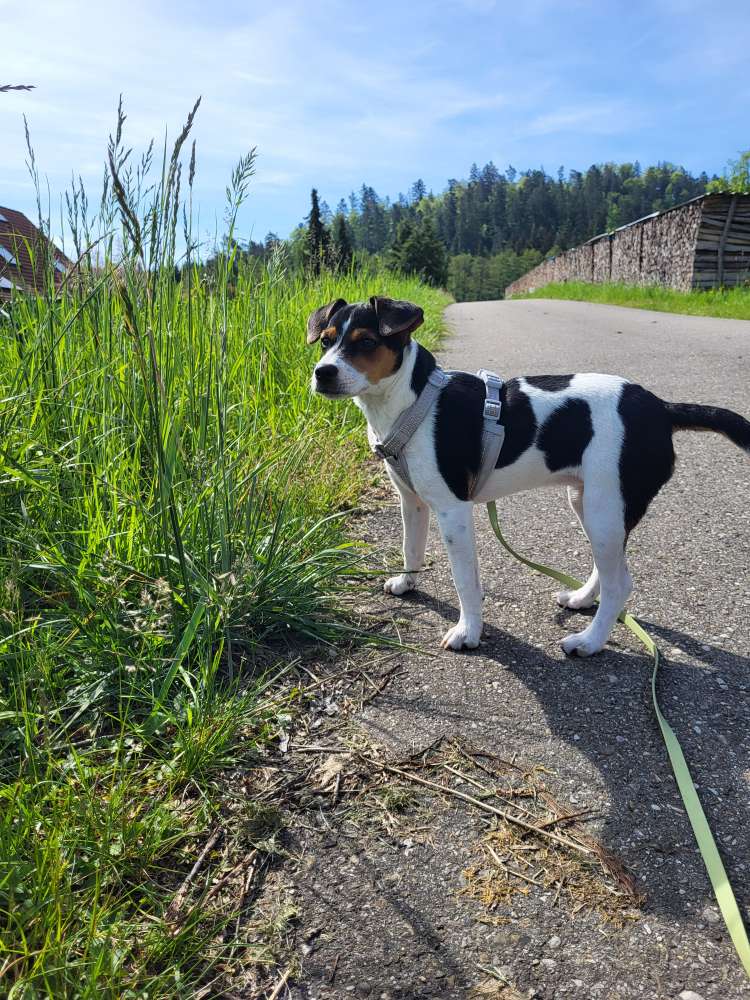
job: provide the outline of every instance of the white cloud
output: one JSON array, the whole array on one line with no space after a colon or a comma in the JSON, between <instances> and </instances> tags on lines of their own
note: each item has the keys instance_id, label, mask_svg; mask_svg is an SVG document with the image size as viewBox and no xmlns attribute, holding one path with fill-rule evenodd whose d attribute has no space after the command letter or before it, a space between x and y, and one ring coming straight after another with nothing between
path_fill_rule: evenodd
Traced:
<instances>
[{"instance_id":1,"label":"white cloud","mask_svg":"<svg viewBox=\"0 0 750 1000\"><path fill-rule=\"evenodd\" d=\"M195 200L207 215L221 217L224 188L233 164L252 145L259 149L258 172L251 188L251 212L273 228L286 229L306 211L306 189L316 184L330 201L365 180L393 194L420 173L438 189L449 175L463 176L472 160L513 161L520 169L532 162L588 162L616 154L621 135L645 162L650 153L637 147L649 128L660 157L676 155L683 128L667 147L663 127L681 97L700 105L706 85L720 79L722 23L681 24L667 8L684 0L659 0L653 13L618 23L618 46L608 47L612 24L605 5L575 0L563 9L549 0L527 0L512 7L485 0L418 0L414 5L385 0L376 8L362 0L277 1L273 6L245 0L132 0L127 7L109 0L0 0L3 83L34 83L35 92L0 95L0 190L28 191L21 113L27 113L40 171L48 174L54 195L66 187L72 173L83 175L95 197L119 94L125 94L126 141L140 150L152 136L163 143L166 123L173 139L198 93L204 96L194 129L198 154ZM741 26L725 44L731 66L739 65L746 41ZM735 85L720 108L744 101L748 81L735 73ZM700 39L706 70L689 45L687 35Z\"/></svg>"},{"instance_id":2,"label":"white cloud","mask_svg":"<svg viewBox=\"0 0 750 1000\"><path fill-rule=\"evenodd\" d=\"M488 13L494 10L496 6L496 0L457 0L459 6L465 8L474 13Z\"/></svg>"},{"instance_id":3,"label":"white cloud","mask_svg":"<svg viewBox=\"0 0 750 1000\"><path fill-rule=\"evenodd\" d=\"M435 128L474 112L504 106L505 96L474 89L459 80L429 76L419 66L434 44L426 33L421 40L393 33L385 46L379 36L353 46L346 41L362 36L362 20L335 0L324 1L314 12L298 0L288 0L258 15L248 15L243 7L236 17L214 18L212 10L169 9L168 5L135 0L127 10L112 3L93 4L72 0L38 0L33 9L15 3L4 5L4 74L11 80L36 83L37 91L11 96L0 104L0 128L7 139L0 151L0 167L6 180L25 176L21 112L28 116L40 170L47 171L54 187L61 187L85 165L98 176L120 91L125 95L126 141L140 149L152 136L162 141L166 121L174 137L196 95L204 95L194 131L198 143L199 181L205 191L223 192L229 169L240 154L256 144L261 152L256 187L277 188L302 177L337 176L392 165L395 157L415 155Z\"/></svg>"},{"instance_id":4,"label":"white cloud","mask_svg":"<svg viewBox=\"0 0 750 1000\"><path fill-rule=\"evenodd\" d=\"M622 100L613 102L591 103L578 106L568 106L534 117L522 130L522 134L529 136L540 136L562 132L570 132L603 135L617 134L633 126L638 113Z\"/></svg>"}]
</instances>

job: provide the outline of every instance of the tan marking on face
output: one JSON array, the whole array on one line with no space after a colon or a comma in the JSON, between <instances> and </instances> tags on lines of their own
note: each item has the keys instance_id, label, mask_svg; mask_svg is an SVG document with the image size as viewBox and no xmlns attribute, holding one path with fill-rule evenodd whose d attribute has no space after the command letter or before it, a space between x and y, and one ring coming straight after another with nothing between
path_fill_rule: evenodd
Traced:
<instances>
[{"instance_id":1,"label":"tan marking on face","mask_svg":"<svg viewBox=\"0 0 750 1000\"><path fill-rule=\"evenodd\" d=\"M376 384L381 380L393 374L397 360L397 355L385 346L381 344L374 350L365 355L356 356L350 360L351 365L358 371L365 374L371 384Z\"/></svg>"},{"instance_id":2,"label":"tan marking on face","mask_svg":"<svg viewBox=\"0 0 750 1000\"><path fill-rule=\"evenodd\" d=\"M350 342L355 342L367 337L375 339L375 335L372 330L365 328L356 328L349 336Z\"/></svg>"},{"instance_id":3,"label":"tan marking on face","mask_svg":"<svg viewBox=\"0 0 750 1000\"><path fill-rule=\"evenodd\" d=\"M321 338L327 336L335 340L339 334L334 326L329 326L321 332Z\"/></svg>"}]
</instances>

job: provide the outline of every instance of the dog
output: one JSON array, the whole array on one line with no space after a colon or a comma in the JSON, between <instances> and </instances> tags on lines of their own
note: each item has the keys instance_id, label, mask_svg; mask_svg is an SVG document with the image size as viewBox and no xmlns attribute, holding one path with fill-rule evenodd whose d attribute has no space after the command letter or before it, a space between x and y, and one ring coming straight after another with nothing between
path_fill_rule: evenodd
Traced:
<instances>
[{"instance_id":1,"label":"dog","mask_svg":"<svg viewBox=\"0 0 750 1000\"><path fill-rule=\"evenodd\" d=\"M561 641L565 654L586 657L602 650L633 588L625 555L627 540L656 495L672 475L675 459L672 437L676 430L709 430L723 434L750 455L750 422L732 411L702 405L665 402L641 386L620 377L595 373L516 377L504 383L500 395L504 440L494 468L476 496L471 495L480 468L485 389L483 381L470 373L453 372L404 448L409 485L388 465L388 472L401 498L404 570L383 585L388 594L401 595L415 588L424 559L430 511L434 512L448 556L460 606L459 620L442 638L441 647L453 650L478 647L482 630L482 591L474 536L473 505L521 491L544 486L566 485L569 502L592 546L594 567L581 588L557 593L557 602L564 608L581 609L600 604L586 629ZM437 362L432 354L411 337L423 321L423 309L413 303L374 295L368 302L347 303L343 298L320 307L308 317L307 343L320 343L322 355L313 370L311 390L330 399L352 398L366 417L371 447L383 442L400 414L420 396Z\"/></svg>"}]
</instances>

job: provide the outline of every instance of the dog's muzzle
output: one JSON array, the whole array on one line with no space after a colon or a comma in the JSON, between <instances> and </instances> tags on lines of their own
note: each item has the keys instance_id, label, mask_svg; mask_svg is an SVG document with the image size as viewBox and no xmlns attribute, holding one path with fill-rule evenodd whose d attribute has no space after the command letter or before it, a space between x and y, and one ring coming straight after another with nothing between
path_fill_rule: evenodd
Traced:
<instances>
[{"instance_id":1,"label":"dog's muzzle","mask_svg":"<svg viewBox=\"0 0 750 1000\"><path fill-rule=\"evenodd\" d=\"M339 375L339 368L334 364L319 364L314 370L314 383L316 391L325 394L336 394Z\"/></svg>"}]
</instances>

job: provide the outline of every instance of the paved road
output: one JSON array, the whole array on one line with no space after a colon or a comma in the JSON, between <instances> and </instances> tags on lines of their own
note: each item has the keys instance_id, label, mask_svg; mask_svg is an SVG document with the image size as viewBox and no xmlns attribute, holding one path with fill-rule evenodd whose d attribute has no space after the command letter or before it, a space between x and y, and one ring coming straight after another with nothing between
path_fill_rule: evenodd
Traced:
<instances>
[{"instance_id":1,"label":"paved road","mask_svg":"<svg viewBox=\"0 0 750 1000\"><path fill-rule=\"evenodd\" d=\"M302 887L303 913L330 925L336 942L311 957L299 996L461 997L481 978L476 963L490 961L501 966L523 994L546 998L641 997L670 1000L690 989L706 1000L734 1000L750 993L713 902L649 704L650 663L619 626L607 651L587 661L565 660L557 644L568 629L580 629L583 617L556 609L553 584L510 562L498 547L481 507L476 513L486 603L484 645L474 653L404 657L406 668L360 720L372 736L396 752L427 745L441 734L461 734L501 755L549 768L551 790L571 805L592 807L602 815L593 832L630 866L648 897L643 918L620 932L589 918L576 919L536 891L514 904L511 924L495 927L476 922L477 905L457 896L476 822L443 803L434 806L432 842L413 849L359 845L329 849L314 861L308 885ZM630 604L668 653L661 684L662 702L680 737L746 917L750 903L750 460L716 434L682 434L677 438L678 469L630 540L629 557L636 590ZM639 381L668 400L723 404L750 415L750 323L681 316L588 304L536 300L453 305L447 314L453 332L440 359L449 368L492 368L504 375L607 371ZM589 569L589 548L558 489L507 498L500 508L506 532L521 551L583 577ZM411 622L410 640L435 645L456 614L456 599L444 557L433 529L428 551L435 560L418 593L402 601L396 612ZM396 508L390 506L371 517L366 533L383 544L398 544ZM334 951L340 955L335 986L324 986ZM393 613L393 598L384 598L383 607Z\"/></svg>"}]
</instances>

